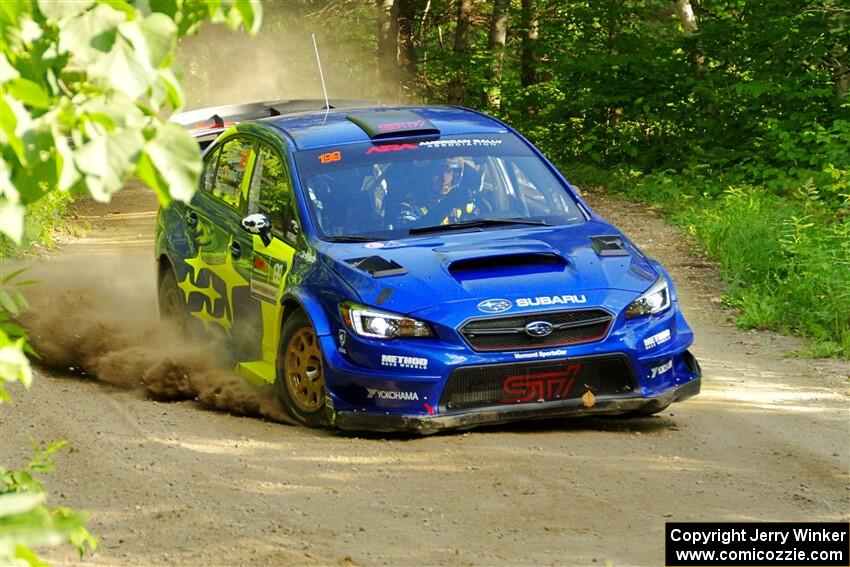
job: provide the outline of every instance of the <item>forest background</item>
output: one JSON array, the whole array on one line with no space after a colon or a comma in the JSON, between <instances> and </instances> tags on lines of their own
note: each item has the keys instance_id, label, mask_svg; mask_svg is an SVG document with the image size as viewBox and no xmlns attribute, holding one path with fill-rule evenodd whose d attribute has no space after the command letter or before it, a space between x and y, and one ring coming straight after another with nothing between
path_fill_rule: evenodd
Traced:
<instances>
[{"instance_id":1,"label":"forest background","mask_svg":"<svg viewBox=\"0 0 850 567\"><path fill-rule=\"evenodd\" d=\"M257 39L233 33L226 42L204 34L186 39L179 52L187 74L197 83L186 93L193 107L244 100L246 92L257 88L256 99L321 96L309 31L317 32L331 96L376 97L383 101L461 105L492 113L518 129L552 159L570 181L581 187L601 187L656 206L718 260L729 287L723 301L738 311L737 323L744 327L777 330L813 338L803 355L850 357L850 9L845 2L825 0L644 0L487 0L296 0L265 3L265 23Z\"/></svg>"}]
</instances>

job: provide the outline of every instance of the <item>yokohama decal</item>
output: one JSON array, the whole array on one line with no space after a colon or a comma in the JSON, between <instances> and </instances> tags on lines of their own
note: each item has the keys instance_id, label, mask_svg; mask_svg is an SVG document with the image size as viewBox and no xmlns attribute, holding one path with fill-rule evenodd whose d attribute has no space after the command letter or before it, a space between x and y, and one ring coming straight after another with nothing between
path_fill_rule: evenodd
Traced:
<instances>
[{"instance_id":1,"label":"yokohama decal","mask_svg":"<svg viewBox=\"0 0 850 567\"><path fill-rule=\"evenodd\" d=\"M499 401L504 404L520 403L535 401L548 401L562 399L567 397L574 382L575 376L579 375L582 369L582 364L569 364L565 369L561 371L524 375L509 376L503 382L503 398Z\"/></svg>"}]
</instances>

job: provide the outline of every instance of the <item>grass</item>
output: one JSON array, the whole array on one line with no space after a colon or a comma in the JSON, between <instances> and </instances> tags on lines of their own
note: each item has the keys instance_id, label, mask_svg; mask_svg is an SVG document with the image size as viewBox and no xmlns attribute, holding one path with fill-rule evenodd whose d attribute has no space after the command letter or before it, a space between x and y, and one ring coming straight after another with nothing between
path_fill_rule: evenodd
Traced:
<instances>
[{"instance_id":1,"label":"grass","mask_svg":"<svg viewBox=\"0 0 850 567\"><path fill-rule=\"evenodd\" d=\"M623 171L607 172L591 166L574 165L566 168L578 185L603 186L628 198L659 206L669 221L681 227L698 240L709 254L720 262L722 276L727 283L724 300L739 311L736 324L744 328L768 329L812 338L811 344L799 354L803 356L833 356L850 359L850 212L847 201L827 201L811 183L788 183L782 190L744 183L733 175L664 172L647 175Z\"/></svg>"},{"instance_id":2,"label":"grass","mask_svg":"<svg viewBox=\"0 0 850 567\"><path fill-rule=\"evenodd\" d=\"M49 193L34 203L27 206L24 224L24 234L20 245L16 245L4 235L0 235L0 257L7 258L17 258L22 256L32 249L36 245L51 249L56 247L55 236L60 233L74 230L68 219L68 207L74 199L68 192L54 191Z\"/></svg>"}]
</instances>

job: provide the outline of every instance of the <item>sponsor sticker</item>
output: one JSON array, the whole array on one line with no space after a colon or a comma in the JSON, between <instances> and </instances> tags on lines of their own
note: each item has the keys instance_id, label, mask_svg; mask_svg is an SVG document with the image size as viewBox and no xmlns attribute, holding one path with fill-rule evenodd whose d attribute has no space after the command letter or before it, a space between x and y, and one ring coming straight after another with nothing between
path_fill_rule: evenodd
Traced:
<instances>
[{"instance_id":1,"label":"sponsor sticker","mask_svg":"<svg viewBox=\"0 0 850 567\"><path fill-rule=\"evenodd\" d=\"M515 353L513 355L516 360L545 359L555 357L562 357L567 355L567 349L555 349L557 350L529 352Z\"/></svg>"},{"instance_id":2,"label":"sponsor sticker","mask_svg":"<svg viewBox=\"0 0 850 567\"><path fill-rule=\"evenodd\" d=\"M421 120L384 123L378 124L378 130L381 132L391 132L401 130L423 128L426 124L426 120L422 119Z\"/></svg>"},{"instance_id":3,"label":"sponsor sticker","mask_svg":"<svg viewBox=\"0 0 850 567\"><path fill-rule=\"evenodd\" d=\"M278 290L277 286L271 285L260 280L256 279L252 279L250 283L250 289L253 296L268 301L275 302Z\"/></svg>"},{"instance_id":4,"label":"sponsor sticker","mask_svg":"<svg viewBox=\"0 0 850 567\"><path fill-rule=\"evenodd\" d=\"M587 302L587 297L583 294L579 295L572 294L568 295L550 296L545 296L530 298L521 298L516 300L517 307L531 307L552 305L583 304Z\"/></svg>"},{"instance_id":5,"label":"sponsor sticker","mask_svg":"<svg viewBox=\"0 0 850 567\"><path fill-rule=\"evenodd\" d=\"M437 140L420 142L419 146L422 148L445 148L468 147L496 147L502 144L502 140L482 139L460 139L458 140Z\"/></svg>"},{"instance_id":6,"label":"sponsor sticker","mask_svg":"<svg viewBox=\"0 0 850 567\"><path fill-rule=\"evenodd\" d=\"M671 333L669 329L665 329L665 330L659 333L644 339L644 346L646 350L656 347L667 342L671 339Z\"/></svg>"},{"instance_id":7,"label":"sponsor sticker","mask_svg":"<svg viewBox=\"0 0 850 567\"><path fill-rule=\"evenodd\" d=\"M387 390L367 388L367 399L373 399L406 400L417 401L419 400L418 393L414 391L405 391Z\"/></svg>"},{"instance_id":8,"label":"sponsor sticker","mask_svg":"<svg viewBox=\"0 0 850 567\"><path fill-rule=\"evenodd\" d=\"M408 150L417 150L418 146L414 144L406 143L402 144L388 144L377 146L373 146L369 148L366 152L367 155L374 153L381 153L401 151Z\"/></svg>"},{"instance_id":9,"label":"sponsor sticker","mask_svg":"<svg viewBox=\"0 0 850 567\"><path fill-rule=\"evenodd\" d=\"M320 163L327 164L339 161L342 159L341 152L339 151L332 152L328 152L320 155L319 158Z\"/></svg>"},{"instance_id":10,"label":"sponsor sticker","mask_svg":"<svg viewBox=\"0 0 850 567\"><path fill-rule=\"evenodd\" d=\"M428 368L428 359L420 357L415 357L383 354L381 358L381 365L386 367L403 368L425 370Z\"/></svg>"},{"instance_id":11,"label":"sponsor sticker","mask_svg":"<svg viewBox=\"0 0 850 567\"><path fill-rule=\"evenodd\" d=\"M558 371L552 372L516 375L507 377L503 382L503 397L500 401L504 404L522 403L533 401L548 401L567 398L575 380L582 370L582 363L573 363Z\"/></svg>"},{"instance_id":12,"label":"sponsor sticker","mask_svg":"<svg viewBox=\"0 0 850 567\"><path fill-rule=\"evenodd\" d=\"M651 374L650 378L653 379L663 374L672 370L673 368L673 362L671 358L670 360L661 365L656 367L651 368Z\"/></svg>"}]
</instances>

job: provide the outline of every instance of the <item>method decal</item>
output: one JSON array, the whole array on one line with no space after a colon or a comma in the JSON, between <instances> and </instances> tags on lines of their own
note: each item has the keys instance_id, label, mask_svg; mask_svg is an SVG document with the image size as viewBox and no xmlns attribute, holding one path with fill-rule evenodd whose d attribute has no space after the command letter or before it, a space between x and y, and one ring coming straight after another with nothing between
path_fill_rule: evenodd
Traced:
<instances>
[{"instance_id":1,"label":"method decal","mask_svg":"<svg viewBox=\"0 0 850 567\"><path fill-rule=\"evenodd\" d=\"M404 368L426 370L428 366L428 359L419 357L414 357L382 354L381 359L381 366Z\"/></svg>"},{"instance_id":2,"label":"method decal","mask_svg":"<svg viewBox=\"0 0 850 567\"><path fill-rule=\"evenodd\" d=\"M648 350L652 348L656 347L667 342L671 339L671 331L667 329L659 333L644 339L644 348Z\"/></svg>"}]
</instances>

